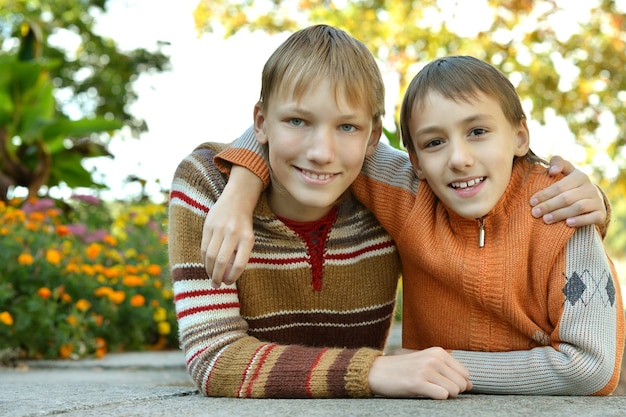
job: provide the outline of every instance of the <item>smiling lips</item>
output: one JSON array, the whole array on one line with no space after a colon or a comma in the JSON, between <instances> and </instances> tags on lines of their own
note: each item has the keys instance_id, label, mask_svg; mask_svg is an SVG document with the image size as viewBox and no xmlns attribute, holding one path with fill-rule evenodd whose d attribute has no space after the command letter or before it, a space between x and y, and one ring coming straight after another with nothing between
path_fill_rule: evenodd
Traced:
<instances>
[{"instance_id":1,"label":"smiling lips","mask_svg":"<svg viewBox=\"0 0 626 417\"><path fill-rule=\"evenodd\" d=\"M321 181L327 180L333 177L336 174L321 174L299 168L300 171L306 176L312 179L317 180L323 180Z\"/></svg>"},{"instance_id":2,"label":"smiling lips","mask_svg":"<svg viewBox=\"0 0 626 417\"><path fill-rule=\"evenodd\" d=\"M472 187L480 183L485 180L486 177L477 177L479 178L472 179L466 182L454 182L450 184L451 187L455 189L464 189L470 187Z\"/></svg>"}]
</instances>

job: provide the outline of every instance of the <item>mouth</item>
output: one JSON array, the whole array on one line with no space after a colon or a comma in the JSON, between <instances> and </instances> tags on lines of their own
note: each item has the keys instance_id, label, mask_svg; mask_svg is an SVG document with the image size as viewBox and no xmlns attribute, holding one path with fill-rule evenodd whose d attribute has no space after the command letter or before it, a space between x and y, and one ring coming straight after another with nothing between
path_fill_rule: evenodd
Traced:
<instances>
[{"instance_id":1,"label":"mouth","mask_svg":"<svg viewBox=\"0 0 626 417\"><path fill-rule=\"evenodd\" d=\"M318 173L299 168L298 168L301 173L306 176L314 180L323 180L321 181L327 180L335 176L337 174L323 173Z\"/></svg>"},{"instance_id":2,"label":"mouth","mask_svg":"<svg viewBox=\"0 0 626 417\"><path fill-rule=\"evenodd\" d=\"M480 177L465 181L453 182L449 184L450 187L454 189L464 189L472 187L478 185L478 184L483 182L486 178L487 177Z\"/></svg>"}]
</instances>

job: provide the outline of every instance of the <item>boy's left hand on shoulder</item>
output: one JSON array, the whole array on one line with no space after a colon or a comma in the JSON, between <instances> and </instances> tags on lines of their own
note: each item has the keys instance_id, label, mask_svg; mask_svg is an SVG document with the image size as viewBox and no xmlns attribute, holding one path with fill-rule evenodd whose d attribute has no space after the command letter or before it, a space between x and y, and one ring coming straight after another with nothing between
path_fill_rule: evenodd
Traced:
<instances>
[{"instance_id":1,"label":"boy's left hand on shoulder","mask_svg":"<svg viewBox=\"0 0 626 417\"><path fill-rule=\"evenodd\" d=\"M593 224L603 225L607 217L607 208L601 192L597 186L591 182L588 176L576 168L569 162L558 156L554 156L550 161L549 175L564 174L563 178L545 189L536 193L531 197L532 215L537 218L542 217L546 224L550 224L565 220L568 226L576 227Z\"/></svg>"}]
</instances>

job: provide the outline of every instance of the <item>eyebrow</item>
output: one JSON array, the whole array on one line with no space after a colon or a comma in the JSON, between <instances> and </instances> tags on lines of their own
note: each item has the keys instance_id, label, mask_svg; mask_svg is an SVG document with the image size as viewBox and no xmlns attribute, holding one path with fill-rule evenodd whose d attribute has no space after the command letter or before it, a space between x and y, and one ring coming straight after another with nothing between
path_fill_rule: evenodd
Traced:
<instances>
[{"instance_id":1,"label":"eyebrow","mask_svg":"<svg viewBox=\"0 0 626 417\"><path fill-rule=\"evenodd\" d=\"M468 124L485 120L494 120L494 117L492 115L485 113L479 113L477 114L473 114L466 118L461 120L458 124ZM439 126L435 125L433 126L427 126L414 132L415 136L438 132L442 130Z\"/></svg>"},{"instance_id":2,"label":"eyebrow","mask_svg":"<svg viewBox=\"0 0 626 417\"><path fill-rule=\"evenodd\" d=\"M296 113L304 117L309 118L313 116L314 112L308 110L296 104L284 106L280 111L281 113L286 112L291 112ZM352 111L351 112L341 113L337 113L337 116L348 121L359 120L361 117L358 112Z\"/></svg>"}]
</instances>

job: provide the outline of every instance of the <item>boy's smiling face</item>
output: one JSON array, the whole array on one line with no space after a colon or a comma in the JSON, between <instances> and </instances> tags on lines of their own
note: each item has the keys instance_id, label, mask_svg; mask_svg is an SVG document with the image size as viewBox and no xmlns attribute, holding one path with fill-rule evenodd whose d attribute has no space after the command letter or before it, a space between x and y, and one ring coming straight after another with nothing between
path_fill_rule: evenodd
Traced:
<instances>
[{"instance_id":1,"label":"boy's smiling face","mask_svg":"<svg viewBox=\"0 0 626 417\"><path fill-rule=\"evenodd\" d=\"M310 87L299 100L288 94L273 94L264 111L258 104L255 108L255 134L258 141L269 145L269 161L272 172L272 183L269 195L269 204L277 215L298 221L314 221L324 216L350 186L360 172L365 156L373 153L381 134L381 126L374 126L372 114L363 106L358 107L349 104L343 97L341 89L336 91L329 81L322 81Z\"/></svg>"},{"instance_id":2,"label":"boy's smiling face","mask_svg":"<svg viewBox=\"0 0 626 417\"><path fill-rule=\"evenodd\" d=\"M468 102L448 99L436 92L430 92L421 106L414 107L409 124L412 139L417 155L409 155L419 178L427 181L433 191L448 208L465 218L476 219L484 216L495 206L506 190L511 176L513 160L515 156L523 156L529 151L529 134L525 119L518 126L512 126L505 117L498 101L481 93Z\"/></svg>"}]
</instances>

